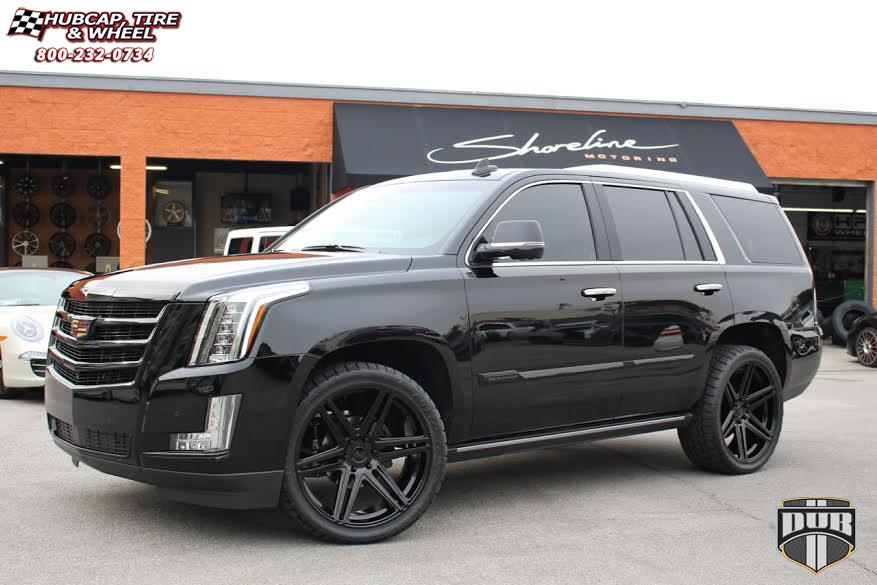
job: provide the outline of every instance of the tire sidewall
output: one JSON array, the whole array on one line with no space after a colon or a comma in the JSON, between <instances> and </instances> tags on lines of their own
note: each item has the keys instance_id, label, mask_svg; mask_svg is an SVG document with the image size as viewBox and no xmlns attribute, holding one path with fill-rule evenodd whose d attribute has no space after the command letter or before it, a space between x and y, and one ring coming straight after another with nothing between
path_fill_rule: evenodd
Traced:
<instances>
[{"instance_id":1,"label":"tire sidewall","mask_svg":"<svg viewBox=\"0 0 877 585\"><path fill-rule=\"evenodd\" d=\"M446 462L446 441L443 427L439 414L426 392L407 377L397 377L387 372L361 369L332 376L310 390L295 412L284 472L285 480L283 486L286 495L292 502L298 515L304 520L322 532L331 534L334 539L350 543L366 543L388 538L405 530L415 522L430 504L443 479ZM425 422L433 448L426 481L410 506L404 513L383 525L369 528L352 528L339 526L314 508L301 486L295 470L296 450L317 406L332 397L362 387L390 390L403 394L410 408L419 410Z\"/></svg>"},{"instance_id":2,"label":"tire sidewall","mask_svg":"<svg viewBox=\"0 0 877 585\"><path fill-rule=\"evenodd\" d=\"M772 361L760 351L754 348L749 348L748 350L734 357L720 377L720 387L714 398L719 402L715 409L716 415L711 423L711 430L716 436L721 447L720 455L728 466L740 473L750 473L762 467L771 457L778 443L782 428L783 416L782 383L779 375ZM776 388L776 417L774 433L771 441L754 462L746 463L740 462L734 457L726 446L721 431L721 404L724 394L724 389L730 379L744 364L754 362L763 367Z\"/></svg>"},{"instance_id":3,"label":"tire sidewall","mask_svg":"<svg viewBox=\"0 0 877 585\"><path fill-rule=\"evenodd\" d=\"M840 345L845 344L848 338L849 332L844 326L843 321L845 314L853 310L868 314L874 310L865 302L856 300L842 302L833 312L831 317L833 336L834 341Z\"/></svg>"}]
</instances>

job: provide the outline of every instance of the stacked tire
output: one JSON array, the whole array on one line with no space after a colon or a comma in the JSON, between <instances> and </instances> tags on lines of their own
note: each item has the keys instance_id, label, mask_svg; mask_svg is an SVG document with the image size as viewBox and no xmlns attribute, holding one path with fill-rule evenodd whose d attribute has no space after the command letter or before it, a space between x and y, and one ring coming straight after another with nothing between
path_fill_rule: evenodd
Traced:
<instances>
[{"instance_id":1,"label":"stacked tire","mask_svg":"<svg viewBox=\"0 0 877 585\"><path fill-rule=\"evenodd\" d=\"M860 317L875 311L868 304L862 301L854 300L850 300L842 303L827 317L822 321L821 325L826 336L830 336L834 344L839 345L845 345L847 341L852 324Z\"/></svg>"}]
</instances>

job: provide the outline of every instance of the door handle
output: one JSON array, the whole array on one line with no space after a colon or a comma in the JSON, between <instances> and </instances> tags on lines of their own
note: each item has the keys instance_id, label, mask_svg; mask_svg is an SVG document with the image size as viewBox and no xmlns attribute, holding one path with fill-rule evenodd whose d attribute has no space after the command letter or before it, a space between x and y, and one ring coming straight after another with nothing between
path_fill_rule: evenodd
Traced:
<instances>
[{"instance_id":1,"label":"door handle","mask_svg":"<svg viewBox=\"0 0 877 585\"><path fill-rule=\"evenodd\" d=\"M694 291L698 292L707 296L713 295L713 294L722 290L722 285L717 283L706 283L704 284L698 284L693 287Z\"/></svg>"},{"instance_id":2,"label":"door handle","mask_svg":"<svg viewBox=\"0 0 877 585\"><path fill-rule=\"evenodd\" d=\"M603 300L607 297L614 296L617 292L615 288L607 287L601 287L599 288L588 288L581 291L582 296L596 301Z\"/></svg>"}]
</instances>

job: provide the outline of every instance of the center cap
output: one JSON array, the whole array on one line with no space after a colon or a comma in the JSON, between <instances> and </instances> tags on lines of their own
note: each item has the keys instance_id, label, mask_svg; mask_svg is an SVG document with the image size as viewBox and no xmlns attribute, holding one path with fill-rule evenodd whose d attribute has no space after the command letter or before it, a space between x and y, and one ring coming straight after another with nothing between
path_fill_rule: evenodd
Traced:
<instances>
[{"instance_id":1,"label":"center cap","mask_svg":"<svg viewBox=\"0 0 877 585\"><path fill-rule=\"evenodd\" d=\"M348 455L351 462L355 465L363 465L370 459L369 452L366 446L360 444L351 446Z\"/></svg>"},{"instance_id":2,"label":"center cap","mask_svg":"<svg viewBox=\"0 0 877 585\"><path fill-rule=\"evenodd\" d=\"M744 410L741 404L737 404L734 408L734 417L738 420L742 418L744 414Z\"/></svg>"}]
</instances>

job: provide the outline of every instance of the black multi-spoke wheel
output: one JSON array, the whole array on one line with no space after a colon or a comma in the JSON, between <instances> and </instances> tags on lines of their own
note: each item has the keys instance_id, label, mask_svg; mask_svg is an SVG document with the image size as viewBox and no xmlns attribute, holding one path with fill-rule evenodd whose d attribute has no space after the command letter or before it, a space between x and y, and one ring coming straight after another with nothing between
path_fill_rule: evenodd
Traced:
<instances>
[{"instance_id":1,"label":"black multi-spoke wheel","mask_svg":"<svg viewBox=\"0 0 877 585\"><path fill-rule=\"evenodd\" d=\"M855 349L857 357L860 363L869 367L877 367L877 330L870 327L866 327L859 332L856 338L855 345Z\"/></svg>"},{"instance_id":2,"label":"black multi-spoke wheel","mask_svg":"<svg viewBox=\"0 0 877 585\"><path fill-rule=\"evenodd\" d=\"M440 486L446 461L446 443L441 418L425 391L407 375L382 365L349 361L324 370L315 376L296 414L289 450L282 493L284 504L304 525L320 536L339 541L355 543L374 542L395 535L408 527L422 514Z\"/></svg>"},{"instance_id":3,"label":"black multi-spoke wheel","mask_svg":"<svg viewBox=\"0 0 877 585\"><path fill-rule=\"evenodd\" d=\"M761 351L749 346L720 346L715 350L705 391L694 411L690 424L678 431L684 451L695 464L705 469L731 474L749 473L758 469L769 459L777 444L782 424L782 383L774 365Z\"/></svg>"}]
</instances>

